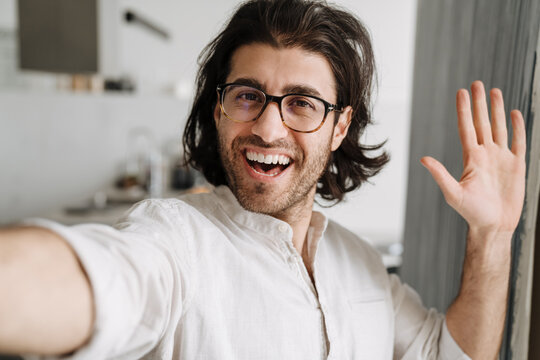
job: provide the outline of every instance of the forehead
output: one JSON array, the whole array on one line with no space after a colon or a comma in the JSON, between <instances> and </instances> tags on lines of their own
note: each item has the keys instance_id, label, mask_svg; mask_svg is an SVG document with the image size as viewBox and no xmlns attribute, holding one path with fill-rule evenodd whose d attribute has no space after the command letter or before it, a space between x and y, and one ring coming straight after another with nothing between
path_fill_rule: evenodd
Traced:
<instances>
[{"instance_id":1,"label":"forehead","mask_svg":"<svg viewBox=\"0 0 540 360\"><path fill-rule=\"evenodd\" d=\"M235 51L231 59L231 70L225 82L233 82L239 79L251 79L262 85L263 90L273 95L281 95L289 88L310 88L316 91L318 95L332 102L336 101L335 81L329 62L321 55L297 47L279 48L264 44L256 43L242 46Z\"/></svg>"}]
</instances>

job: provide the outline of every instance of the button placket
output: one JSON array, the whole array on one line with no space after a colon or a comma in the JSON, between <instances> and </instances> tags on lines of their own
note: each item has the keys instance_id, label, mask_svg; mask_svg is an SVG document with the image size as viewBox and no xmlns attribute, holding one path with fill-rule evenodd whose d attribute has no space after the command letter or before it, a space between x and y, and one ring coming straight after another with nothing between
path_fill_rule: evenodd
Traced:
<instances>
[{"instance_id":1,"label":"button placket","mask_svg":"<svg viewBox=\"0 0 540 360\"><path fill-rule=\"evenodd\" d=\"M326 322L325 315L326 311L321 310L321 306L315 285L315 278L312 282L302 258L295 249L291 238L278 236L282 240L279 245L281 250L290 269L294 271L296 275L299 279L304 289L309 295L309 297L312 301L312 305L319 311L320 319L320 332L322 349L321 350L321 358L326 359L329 354L328 329ZM289 227L285 224L278 224L278 231L283 234L288 232Z\"/></svg>"},{"instance_id":2,"label":"button placket","mask_svg":"<svg viewBox=\"0 0 540 360\"><path fill-rule=\"evenodd\" d=\"M325 340L325 348L328 353L328 357L327 360L334 359L334 354L335 352L330 345L333 332L332 325L332 319L328 310L328 304L326 300L324 295L324 291L317 291L317 301L319 305L318 308L321 314L321 327L322 335ZM317 273L319 262L318 260L320 239L316 244L314 250L314 255L312 268L313 274L313 284L316 289L321 289L321 285L318 280Z\"/></svg>"},{"instance_id":3,"label":"button placket","mask_svg":"<svg viewBox=\"0 0 540 360\"><path fill-rule=\"evenodd\" d=\"M300 281L304 290L308 293L313 305L318 304L317 294L314 285L311 280L308 274L305 266L302 259L292 244L291 240L287 238L282 242L280 243L280 247L284 255L285 261L289 267Z\"/></svg>"}]
</instances>

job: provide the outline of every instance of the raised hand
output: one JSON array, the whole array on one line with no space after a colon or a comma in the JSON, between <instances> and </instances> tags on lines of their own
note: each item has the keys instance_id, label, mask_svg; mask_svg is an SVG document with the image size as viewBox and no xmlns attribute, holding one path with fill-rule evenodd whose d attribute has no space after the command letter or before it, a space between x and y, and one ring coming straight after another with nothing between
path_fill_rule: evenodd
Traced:
<instances>
[{"instance_id":1,"label":"raised hand","mask_svg":"<svg viewBox=\"0 0 540 360\"><path fill-rule=\"evenodd\" d=\"M502 94L499 89L492 89L490 93L491 103L491 123L490 123L483 82L477 81L471 85L472 99L472 112L468 90L462 89L457 92L457 101L458 129L462 145L464 169L459 183L452 177L441 163L431 157L425 157L421 159L422 164L428 169L440 188L448 204L452 207L468 222L470 229L482 232L513 232L519 221L524 199L526 167L525 163L526 141L524 121L521 113L517 109L511 112L513 135L511 149L508 148L506 124Z\"/></svg>"}]
</instances>

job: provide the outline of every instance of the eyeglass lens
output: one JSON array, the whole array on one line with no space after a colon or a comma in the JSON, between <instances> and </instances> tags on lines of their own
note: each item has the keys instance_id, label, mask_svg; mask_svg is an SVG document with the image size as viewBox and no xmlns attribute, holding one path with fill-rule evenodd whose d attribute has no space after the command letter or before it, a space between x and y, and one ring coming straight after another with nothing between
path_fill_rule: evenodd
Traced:
<instances>
[{"instance_id":1,"label":"eyeglass lens","mask_svg":"<svg viewBox=\"0 0 540 360\"><path fill-rule=\"evenodd\" d=\"M323 102L318 99L305 95L289 95L284 97L281 103L281 113L284 121L287 126L295 130L304 131L310 131L316 129L324 119L325 113L325 106ZM237 85L229 85L224 89L222 102L223 110L228 117L235 121L244 122L251 121L258 117L266 102L266 97L263 92L253 87Z\"/></svg>"}]
</instances>

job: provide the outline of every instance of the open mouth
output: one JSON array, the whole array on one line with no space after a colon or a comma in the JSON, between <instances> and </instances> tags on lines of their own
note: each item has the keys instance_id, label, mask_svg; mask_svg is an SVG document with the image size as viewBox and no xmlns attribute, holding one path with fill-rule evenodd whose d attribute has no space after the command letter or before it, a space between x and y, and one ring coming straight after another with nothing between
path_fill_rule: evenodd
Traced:
<instances>
[{"instance_id":1,"label":"open mouth","mask_svg":"<svg viewBox=\"0 0 540 360\"><path fill-rule=\"evenodd\" d=\"M291 163L291 159L285 155L276 155L266 154L259 153L251 150L247 150L245 154L247 161L250 167L257 173L261 175L273 177L278 175L284 171Z\"/></svg>"}]
</instances>

